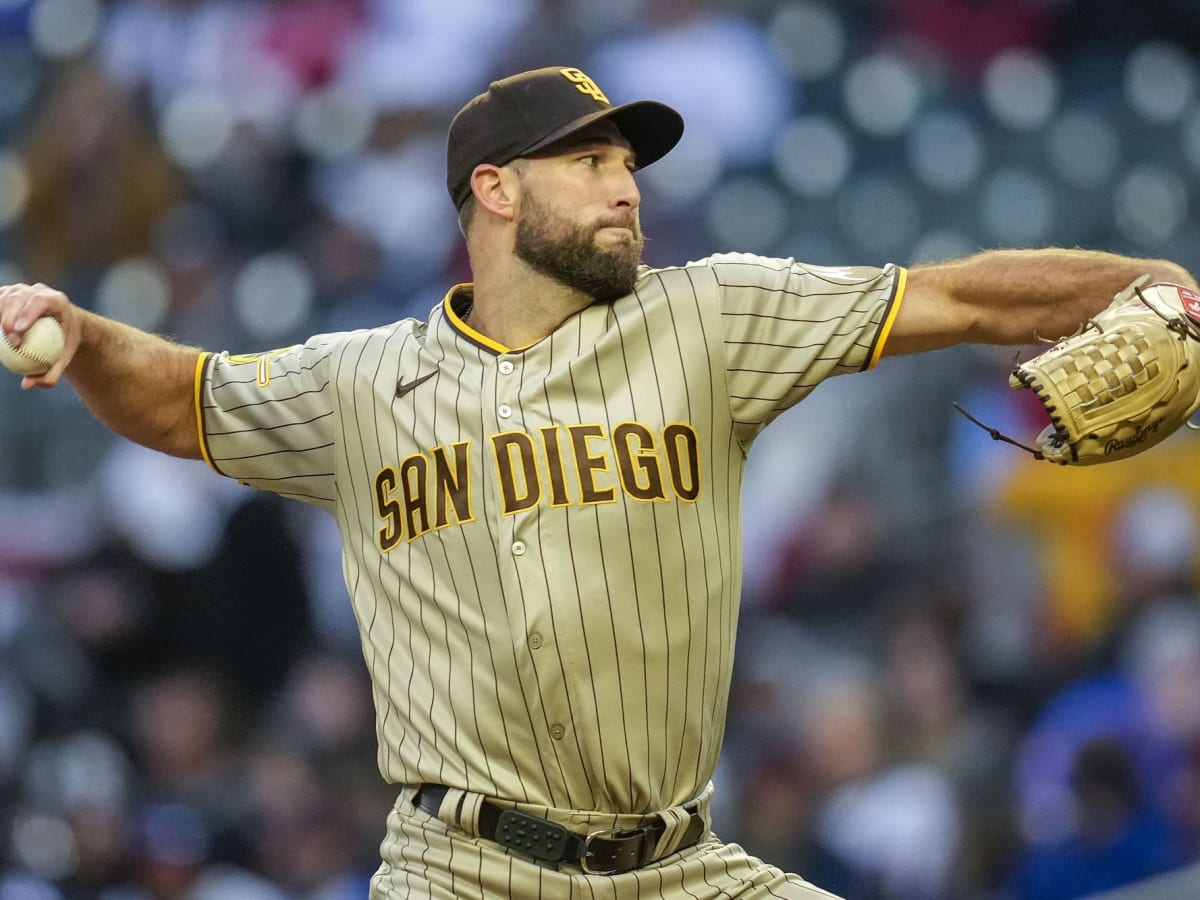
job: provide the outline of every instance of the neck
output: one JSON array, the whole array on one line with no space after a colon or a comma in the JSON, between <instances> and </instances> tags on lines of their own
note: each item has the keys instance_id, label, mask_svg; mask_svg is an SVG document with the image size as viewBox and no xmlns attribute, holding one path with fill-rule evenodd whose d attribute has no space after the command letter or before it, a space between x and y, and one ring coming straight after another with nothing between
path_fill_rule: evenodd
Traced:
<instances>
[{"instance_id":1,"label":"neck","mask_svg":"<svg viewBox=\"0 0 1200 900\"><path fill-rule=\"evenodd\" d=\"M469 324L475 330L503 346L515 349L530 346L548 336L569 318L592 304L592 298L534 270L516 257L505 255L496 264L475 266L474 304L469 317Z\"/></svg>"}]
</instances>

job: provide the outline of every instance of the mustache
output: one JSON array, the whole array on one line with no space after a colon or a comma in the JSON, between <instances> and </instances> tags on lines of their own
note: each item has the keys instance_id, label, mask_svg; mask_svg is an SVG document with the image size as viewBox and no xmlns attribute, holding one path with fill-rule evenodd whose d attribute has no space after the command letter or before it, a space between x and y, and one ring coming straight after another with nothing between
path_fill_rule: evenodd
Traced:
<instances>
[{"instance_id":1,"label":"mustache","mask_svg":"<svg viewBox=\"0 0 1200 900\"><path fill-rule=\"evenodd\" d=\"M597 230L606 227L617 227L626 228L634 232L635 236L639 236L641 233L639 220L636 213L631 213L616 214L605 217L597 221L595 226Z\"/></svg>"}]
</instances>

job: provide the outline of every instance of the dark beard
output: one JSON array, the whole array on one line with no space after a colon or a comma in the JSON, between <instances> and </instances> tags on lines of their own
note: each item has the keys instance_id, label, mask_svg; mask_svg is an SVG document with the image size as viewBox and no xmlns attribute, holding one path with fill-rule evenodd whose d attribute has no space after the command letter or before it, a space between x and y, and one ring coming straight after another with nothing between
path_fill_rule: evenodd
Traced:
<instances>
[{"instance_id":1,"label":"dark beard","mask_svg":"<svg viewBox=\"0 0 1200 900\"><path fill-rule=\"evenodd\" d=\"M618 223L634 229L634 240L617 249L601 250L595 244L595 236L600 226L572 225L555 216L543 205L527 194L517 230L514 253L535 270L588 295L598 302L611 302L632 292L636 283L644 240L635 218L631 215Z\"/></svg>"}]
</instances>

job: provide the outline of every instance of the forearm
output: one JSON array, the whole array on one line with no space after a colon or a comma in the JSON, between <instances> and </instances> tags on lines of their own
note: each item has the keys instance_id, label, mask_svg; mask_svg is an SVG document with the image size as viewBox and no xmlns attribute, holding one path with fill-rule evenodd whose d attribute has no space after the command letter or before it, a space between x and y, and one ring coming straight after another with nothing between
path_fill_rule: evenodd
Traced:
<instances>
[{"instance_id":1,"label":"forearm","mask_svg":"<svg viewBox=\"0 0 1200 900\"><path fill-rule=\"evenodd\" d=\"M114 432L153 449L181 457L201 458L195 394L195 376L201 350L176 344L159 337L85 311L79 310L80 342L64 374L89 409Z\"/></svg>"},{"instance_id":2,"label":"forearm","mask_svg":"<svg viewBox=\"0 0 1200 900\"><path fill-rule=\"evenodd\" d=\"M894 353L913 352L960 342L1019 344L1057 338L1072 333L1110 302L1113 296L1141 275L1149 273L1154 281L1169 281L1195 287L1195 279L1183 268L1167 260L1133 258L1097 251L1070 249L986 251L963 259L912 268L890 350Z\"/></svg>"},{"instance_id":3,"label":"forearm","mask_svg":"<svg viewBox=\"0 0 1200 900\"><path fill-rule=\"evenodd\" d=\"M43 284L0 285L0 328L18 347L33 322L46 315L59 321L64 335L63 354L47 372L23 377L23 388L53 388L65 375L86 405L113 431L151 448L177 456L199 458L201 454L195 395L195 373L202 353L86 311L73 304L65 294Z\"/></svg>"}]
</instances>

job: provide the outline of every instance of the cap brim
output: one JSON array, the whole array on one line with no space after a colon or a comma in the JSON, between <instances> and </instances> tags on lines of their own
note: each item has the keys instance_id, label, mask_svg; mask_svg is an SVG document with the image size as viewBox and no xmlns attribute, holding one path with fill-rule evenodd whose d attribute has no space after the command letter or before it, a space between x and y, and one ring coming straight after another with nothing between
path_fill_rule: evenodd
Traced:
<instances>
[{"instance_id":1,"label":"cap brim","mask_svg":"<svg viewBox=\"0 0 1200 900\"><path fill-rule=\"evenodd\" d=\"M531 156L599 121L610 120L615 123L634 151L637 167L642 168L662 158L677 144L684 131L683 118L675 109L657 101L642 100L600 110L569 122L516 155Z\"/></svg>"}]
</instances>

